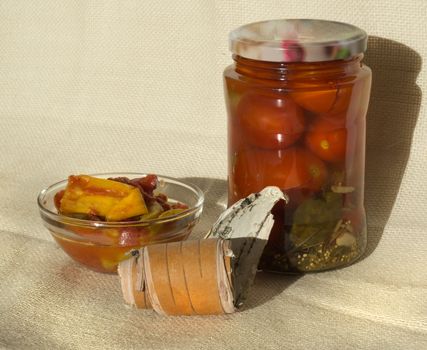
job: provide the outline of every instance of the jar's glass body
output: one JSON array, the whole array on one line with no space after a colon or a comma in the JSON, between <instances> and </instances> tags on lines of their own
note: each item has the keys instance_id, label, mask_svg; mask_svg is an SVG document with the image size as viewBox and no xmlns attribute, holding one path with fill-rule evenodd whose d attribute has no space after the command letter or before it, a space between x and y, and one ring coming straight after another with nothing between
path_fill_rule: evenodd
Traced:
<instances>
[{"instance_id":1,"label":"jar's glass body","mask_svg":"<svg viewBox=\"0 0 427 350\"><path fill-rule=\"evenodd\" d=\"M361 63L362 54L347 59L323 62L268 62L249 59L234 55L235 63L224 71L225 92L228 115L228 163L229 205L238 200L269 185L279 186L291 199L286 206L275 207L275 224L260 265L262 269L289 273L318 271L349 265L361 256L366 246L366 222L364 206L365 120L368 105L371 81L371 70Z\"/></svg>"}]
</instances>

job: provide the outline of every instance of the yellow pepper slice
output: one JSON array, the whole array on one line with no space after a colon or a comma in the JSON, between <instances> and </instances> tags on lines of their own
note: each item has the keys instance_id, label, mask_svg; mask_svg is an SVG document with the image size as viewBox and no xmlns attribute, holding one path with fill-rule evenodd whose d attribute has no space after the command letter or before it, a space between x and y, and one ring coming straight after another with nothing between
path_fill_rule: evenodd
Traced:
<instances>
[{"instance_id":1,"label":"yellow pepper slice","mask_svg":"<svg viewBox=\"0 0 427 350\"><path fill-rule=\"evenodd\" d=\"M106 221L119 221L136 216L146 214L148 211L143 197L139 189L133 186L111 180L97 178L86 175L69 176L67 187L60 204L60 212L63 214L83 214L94 215L104 217Z\"/></svg>"}]
</instances>

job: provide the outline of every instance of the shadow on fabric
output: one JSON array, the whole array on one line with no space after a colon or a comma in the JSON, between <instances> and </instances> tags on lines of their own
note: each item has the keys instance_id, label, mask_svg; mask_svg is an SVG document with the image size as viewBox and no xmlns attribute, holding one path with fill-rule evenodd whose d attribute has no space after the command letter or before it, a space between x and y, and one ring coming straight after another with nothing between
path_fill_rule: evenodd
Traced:
<instances>
[{"instance_id":1,"label":"shadow on fabric","mask_svg":"<svg viewBox=\"0 0 427 350\"><path fill-rule=\"evenodd\" d=\"M422 60L419 54L410 48L400 43L380 37L370 36L368 42L368 48L364 61L372 70L373 77L370 103L367 118L366 151L365 197L368 225L368 245L364 257L369 256L379 244L385 227L388 221L399 191L401 182L405 171L411 148L413 133L417 122L421 101L421 90L416 84L416 80L421 68Z\"/></svg>"}]
</instances>

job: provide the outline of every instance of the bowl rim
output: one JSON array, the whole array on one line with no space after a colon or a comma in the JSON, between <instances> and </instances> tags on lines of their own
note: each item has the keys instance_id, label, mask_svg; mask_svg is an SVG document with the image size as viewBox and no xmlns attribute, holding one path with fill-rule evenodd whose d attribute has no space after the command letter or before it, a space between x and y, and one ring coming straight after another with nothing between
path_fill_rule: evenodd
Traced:
<instances>
[{"instance_id":1,"label":"bowl rim","mask_svg":"<svg viewBox=\"0 0 427 350\"><path fill-rule=\"evenodd\" d=\"M163 181L171 183L176 183L188 187L196 193L198 198L195 205L179 213L162 218L156 218L137 221L101 221L81 219L66 216L50 210L46 208L43 202L46 193L53 190L53 188L68 182L68 178L54 183L41 190L37 196L37 202L42 219L46 220L45 216L54 221L70 225L101 228L126 227L138 227L175 221L191 215L201 209L204 203L205 196L203 191L196 185L190 182L184 181L180 179L153 173L123 172L105 172L101 173L84 174L86 175L95 177L102 176L120 177L125 175L130 176L141 177L154 174L158 177L159 181Z\"/></svg>"}]
</instances>

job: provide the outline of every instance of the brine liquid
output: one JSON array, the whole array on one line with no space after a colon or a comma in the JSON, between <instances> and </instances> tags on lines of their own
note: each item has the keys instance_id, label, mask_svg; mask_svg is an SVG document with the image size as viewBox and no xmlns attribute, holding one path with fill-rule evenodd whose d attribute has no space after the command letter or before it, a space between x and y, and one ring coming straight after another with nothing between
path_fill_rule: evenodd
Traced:
<instances>
[{"instance_id":1,"label":"brine liquid","mask_svg":"<svg viewBox=\"0 0 427 350\"><path fill-rule=\"evenodd\" d=\"M279 205L274 209L275 225L260 265L263 269L284 272L299 272L318 271L348 265L357 259L364 251L366 244L366 227L364 205L365 121L370 89L370 71L357 60L347 63L295 64L291 67L288 81L275 80L264 72L271 68L265 61L259 67L256 62L229 67L225 72L225 89L228 113L228 176L229 204L271 185L279 186L290 198L288 205Z\"/></svg>"}]
</instances>

